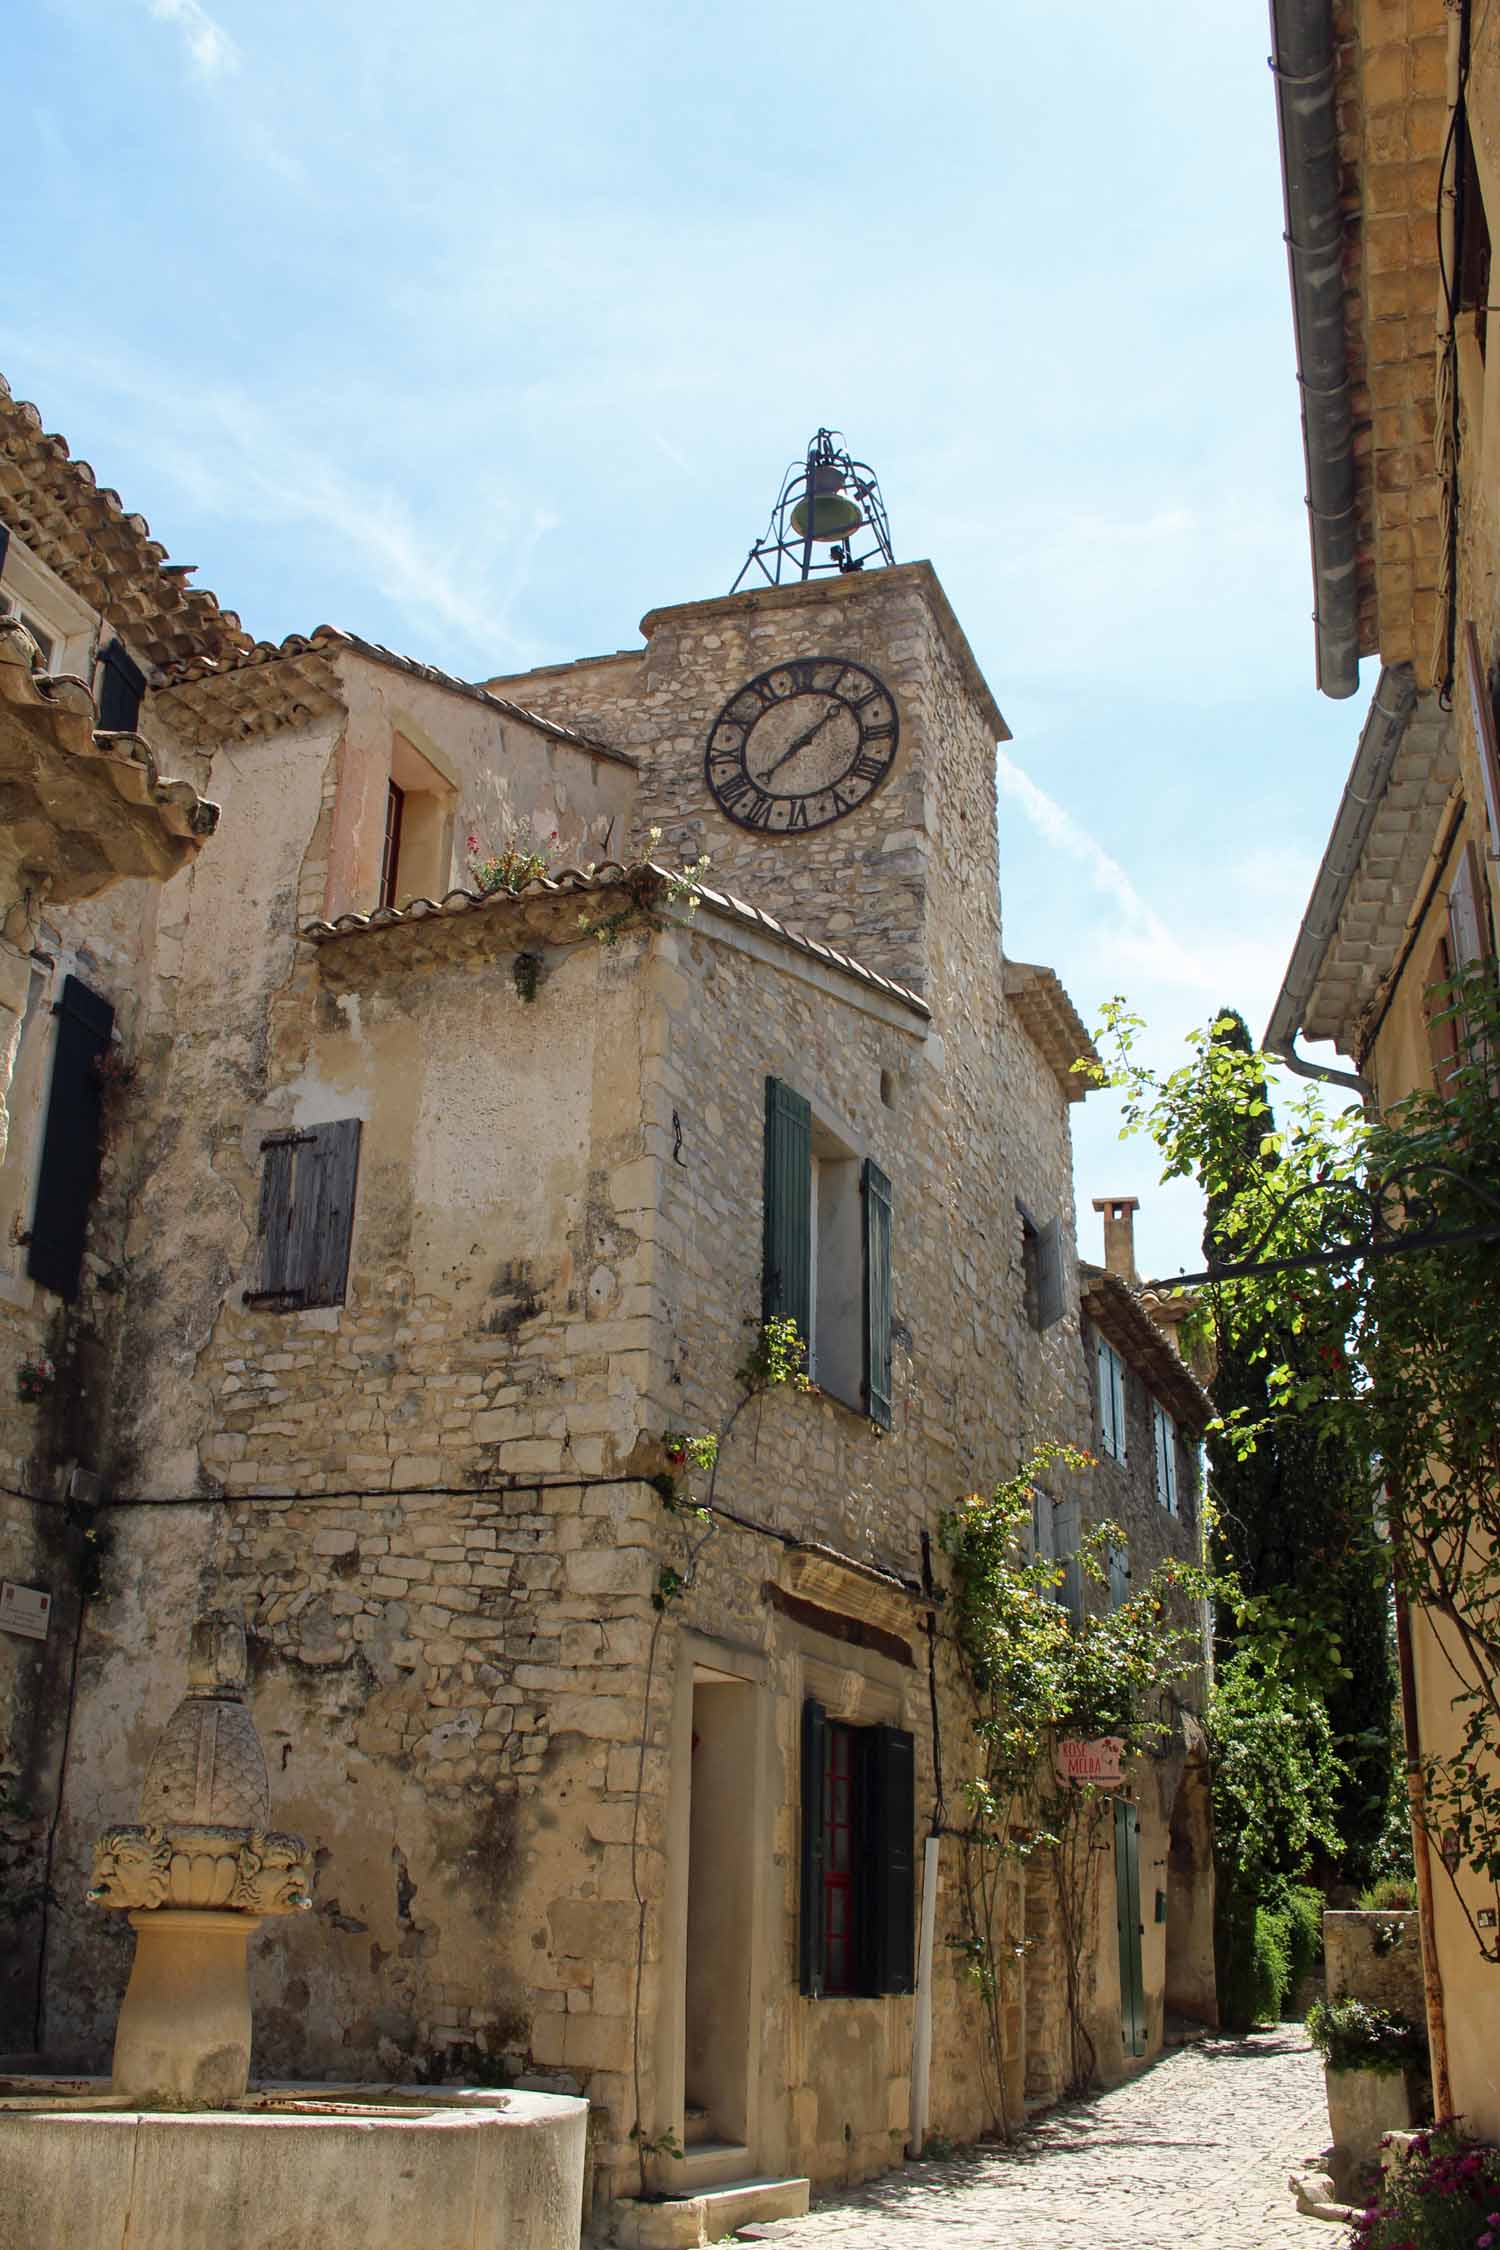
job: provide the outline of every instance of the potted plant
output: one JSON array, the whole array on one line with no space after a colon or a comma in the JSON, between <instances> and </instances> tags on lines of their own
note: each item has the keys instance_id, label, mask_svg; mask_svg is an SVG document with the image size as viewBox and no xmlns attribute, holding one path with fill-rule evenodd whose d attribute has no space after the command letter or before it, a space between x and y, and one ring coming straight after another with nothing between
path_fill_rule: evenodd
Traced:
<instances>
[{"instance_id":1,"label":"potted plant","mask_svg":"<svg viewBox=\"0 0 1500 2250\"><path fill-rule=\"evenodd\" d=\"M1413 2077L1427 2066L1427 2044L1424 2029L1402 2016L1343 1994L1331 2001L1316 2002L1307 2016L1307 2033L1324 2060L1330 2128L1335 2146L1347 2163L1358 2164L1374 2160L1384 2134L1408 2129L1413 2121Z\"/></svg>"}]
</instances>

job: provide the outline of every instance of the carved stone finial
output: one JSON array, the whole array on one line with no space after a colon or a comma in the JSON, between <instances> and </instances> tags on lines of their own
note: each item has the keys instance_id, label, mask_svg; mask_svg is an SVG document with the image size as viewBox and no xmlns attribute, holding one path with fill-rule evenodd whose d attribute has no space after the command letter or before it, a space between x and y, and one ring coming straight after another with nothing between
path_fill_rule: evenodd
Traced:
<instances>
[{"instance_id":1,"label":"carved stone finial","mask_svg":"<svg viewBox=\"0 0 1500 2250\"><path fill-rule=\"evenodd\" d=\"M199 1616L192 1629L188 1662L188 1696L228 1700L242 1700L247 1686L246 1634L241 1620L228 1612L214 1611Z\"/></svg>"}]
</instances>

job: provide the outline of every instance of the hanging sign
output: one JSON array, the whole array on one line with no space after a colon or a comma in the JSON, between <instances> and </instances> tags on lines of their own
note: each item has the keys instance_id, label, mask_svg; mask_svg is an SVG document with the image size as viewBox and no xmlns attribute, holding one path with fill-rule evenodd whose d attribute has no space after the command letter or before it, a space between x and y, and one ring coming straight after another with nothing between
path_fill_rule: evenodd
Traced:
<instances>
[{"instance_id":1,"label":"hanging sign","mask_svg":"<svg viewBox=\"0 0 1500 2250\"><path fill-rule=\"evenodd\" d=\"M1118 1787L1123 1780L1122 1761L1125 1745L1123 1737L1109 1737L1090 1739L1069 1737L1058 1739L1054 1747L1054 1770L1059 1780L1071 1784L1091 1783L1102 1788Z\"/></svg>"},{"instance_id":2,"label":"hanging sign","mask_svg":"<svg viewBox=\"0 0 1500 2250\"><path fill-rule=\"evenodd\" d=\"M0 1629L28 1638L45 1640L48 1634L52 1597L44 1591L0 1580Z\"/></svg>"}]
</instances>

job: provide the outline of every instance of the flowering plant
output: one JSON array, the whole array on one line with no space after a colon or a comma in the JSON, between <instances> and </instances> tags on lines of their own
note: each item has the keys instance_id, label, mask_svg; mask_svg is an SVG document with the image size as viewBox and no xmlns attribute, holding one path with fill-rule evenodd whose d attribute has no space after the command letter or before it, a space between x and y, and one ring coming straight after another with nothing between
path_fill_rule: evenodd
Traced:
<instances>
[{"instance_id":1,"label":"flowering plant","mask_svg":"<svg viewBox=\"0 0 1500 2250\"><path fill-rule=\"evenodd\" d=\"M24 1403L33 1403L45 1396L52 1386L56 1371L52 1362L43 1355L35 1359L21 1361L16 1370L16 1386L18 1399Z\"/></svg>"},{"instance_id":2,"label":"flowering plant","mask_svg":"<svg viewBox=\"0 0 1500 2250\"><path fill-rule=\"evenodd\" d=\"M535 838L513 834L499 854L484 850L478 832L470 832L467 838L468 868L476 888L486 896L502 890L514 894L546 875L559 840L555 829L548 840L539 844Z\"/></svg>"},{"instance_id":3,"label":"flowering plant","mask_svg":"<svg viewBox=\"0 0 1500 2250\"><path fill-rule=\"evenodd\" d=\"M1412 2137L1403 2165L1383 2179L1380 2200L1359 2214L1350 2232L1350 2250L1500 2250L1500 2149L1472 2141L1459 2130L1459 2120L1450 2119Z\"/></svg>"}]
</instances>

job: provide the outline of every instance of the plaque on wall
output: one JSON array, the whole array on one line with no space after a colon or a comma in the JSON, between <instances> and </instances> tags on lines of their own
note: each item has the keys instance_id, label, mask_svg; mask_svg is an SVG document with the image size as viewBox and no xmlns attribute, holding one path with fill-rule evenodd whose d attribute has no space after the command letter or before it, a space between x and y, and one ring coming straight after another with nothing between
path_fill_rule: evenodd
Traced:
<instances>
[{"instance_id":1,"label":"plaque on wall","mask_svg":"<svg viewBox=\"0 0 1500 2250\"><path fill-rule=\"evenodd\" d=\"M44 1641L48 1635L52 1597L44 1591L7 1581L0 1581L0 1628L23 1637Z\"/></svg>"}]
</instances>

